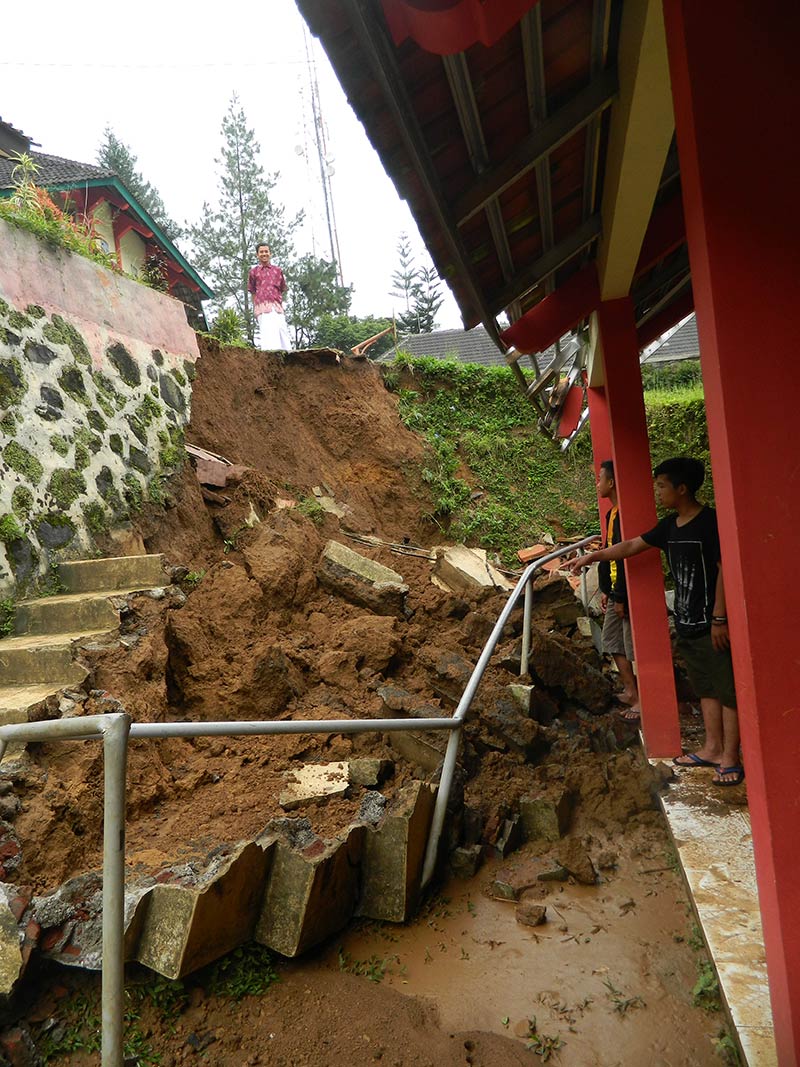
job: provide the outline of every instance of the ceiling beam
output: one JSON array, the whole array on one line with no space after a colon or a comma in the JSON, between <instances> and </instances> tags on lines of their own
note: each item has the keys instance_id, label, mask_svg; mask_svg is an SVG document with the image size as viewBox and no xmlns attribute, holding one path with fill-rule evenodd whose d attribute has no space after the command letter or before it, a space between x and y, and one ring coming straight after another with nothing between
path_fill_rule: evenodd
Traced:
<instances>
[{"instance_id":1,"label":"ceiling beam","mask_svg":"<svg viewBox=\"0 0 800 1067\"><path fill-rule=\"evenodd\" d=\"M367 56L373 78L380 89L387 109L400 135L412 170L422 186L454 267L463 283L475 319L482 321L498 346L502 347L496 322L481 293L468 254L455 225L453 217L443 193L422 131L400 73L396 51L388 35L388 31L379 14L379 7L371 0L342 0L342 5L362 49ZM464 315L465 326L469 325L470 316Z\"/></svg>"},{"instance_id":2,"label":"ceiling beam","mask_svg":"<svg viewBox=\"0 0 800 1067\"><path fill-rule=\"evenodd\" d=\"M562 241L555 245L526 268L518 273L513 281L488 297L489 308L495 314L539 285L548 277L597 239L601 233L600 217L598 213L588 219ZM517 321L524 321L525 317Z\"/></svg>"},{"instance_id":3,"label":"ceiling beam","mask_svg":"<svg viewBox=\"0 0 800 1067\"><path fill-rule=\"evenodd\" d=\"M463 52L450 56L443 56L442 61L473 170L477 175L482 173L489 167L489 156L483 132L480 114L475 97L467 59ZM489 228L504 279L508 281L514 276L514 263L499 204L494 200L487 204L486 212Z\"/></svg>"},{"instance_id":4,"label":"ceiling beam","mask_svg":"<svg viewBox=\"0 0 800 1067\"><path fill-rule=\"evenodd\" d=\"M597 264L602 301L622 298L629 294L657 193L662 181L674 131L674 121L662 6L662 0L632 0L624 4L618 42L617 66L619 77L619 96L611 111L601 207L603 235L597 250ZM592 323L587 373L588 384L593 387L604 384L605 376L601 343L596 324Z\"/></svg>"},{"instance_id":5,"label":"ceiling beam","mask_svg":"<svg viewBox=\"0 0 800 1067\"><path fill-rule=\"evenodd\" d=\"M530 127L532 131L537 130L547 118L547 100L541 15L541 8L538 4L525 15L521 23L522 42ZM550 250L554 242L550 164L549 157L545 156L535 164L535 173L540 227L541 249L543 253ZM546 295L553 291L554 279L550 275L544 282Z\"/></svg>"},{"instance_id":6,"label":"ceiling beam","mask_svg":"<svg viewBox=\"0 0 800 1067\"><path fill-rule=\"evenodd\" d=\"M640 351L656 340L687 316L694 310L694 300L691 284L686 290L664 309L637 328L637 340Z\"/></svg>"},{"instance_id":7,"label":"ceiling beam","mask_svg":"<svg viewBox=\"0 0 800 1067\"><path fill-rule=\"evenodd\" d=\"M454 213L460 227L492 200L501 194L586 124L594 116L610 105L617 91L616 71L608 70L600 75L520 142L504 161L482 175L455 204Z\"/></svg>"},{"instance_id":8,"label":"ceiling beam","mask_svg":"<svg viewBox=\"0 0 800 1067\"><path fill-rule=\"evenodd\" d=\"M634 276L639 277L676 249L686 240L686 234L682 198L679 191L676 195L659 205L653 213L643 241Z\"/></svg>"},{"instance_id":9,"label":"ceiling beam","mask_svg":"<svg viewBox=\"0 0 800 1067\"><path fill-rule=\"evenodd\" d=\"M614 300L628 295L663 173L674 131L674 121L662 6L662 0L636 0L623 8L618 51L619 97L612 107L602 201L603 237L598 248L597 261L602 300Z\"/></svg>"}]
</instances>

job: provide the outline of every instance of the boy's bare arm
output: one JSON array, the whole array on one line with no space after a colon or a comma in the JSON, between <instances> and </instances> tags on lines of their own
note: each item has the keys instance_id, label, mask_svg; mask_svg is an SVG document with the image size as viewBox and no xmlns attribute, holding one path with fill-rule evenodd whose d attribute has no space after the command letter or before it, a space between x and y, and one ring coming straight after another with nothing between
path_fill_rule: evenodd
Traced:
<instances>
[{"instance_id":1,"label":"boy's bare arm","mask_svg":"<svg viewBox=\"0 0 800 1067\"><path fill-rule=\"evenodd\" d=\"M568 562L567 567L570 571L574 572L599 561L605 561L620 560L632 557L655 547L644 541L642 537L635 538L623 541L603 549L594 551L581 556L576 557Z\"/></svg>"},{"instance_id":2,"label":"boy's bare arm","mask_svg":"<svg viewBox=\"0 0 800 1067\"><path fill-rule=\"evenodd\" d=\"M730 647L730 642L726 610L726 602L722 567L721 562L718 567L714 606L712 613L712 622L711 635L712 645L716 651L723 651Z\"/></svg>"}]
</instances>

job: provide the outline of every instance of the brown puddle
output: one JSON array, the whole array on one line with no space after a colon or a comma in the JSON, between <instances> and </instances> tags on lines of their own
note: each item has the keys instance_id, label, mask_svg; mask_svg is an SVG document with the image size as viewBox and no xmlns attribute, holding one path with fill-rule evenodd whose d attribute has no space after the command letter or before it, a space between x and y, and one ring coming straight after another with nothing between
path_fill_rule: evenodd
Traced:
<instances>
[{"instance_id":1,"label":"brown puddle","mask_svg":"<svg viewBox=\"0 0 800 1067\"><path fill-rule=\"evenodd\" d=\"M677 872L666 865L663 831L651 825L630 831L616 870L604 872L597 887L543 882L547 923L531 929L515 921L516 903L489 898L484 891L499 871L531 861L525 849L504 861L491 861L471 882L453 881L406 927L371 923L349 932L322 957L318 966L349 969L376 978L383 971L383 985L434 1002L444 1031L486 1031L525 1040L533 1017L542 1042L552 1038L551 1062L573 1067L692 1067L721 1064L713 1044L726 1021L720 1012L708 1013L693 1005L692 990L698 978L697 962L705 958L689 946L693 921L683 884Z\"/></svg>"}]
</instances>

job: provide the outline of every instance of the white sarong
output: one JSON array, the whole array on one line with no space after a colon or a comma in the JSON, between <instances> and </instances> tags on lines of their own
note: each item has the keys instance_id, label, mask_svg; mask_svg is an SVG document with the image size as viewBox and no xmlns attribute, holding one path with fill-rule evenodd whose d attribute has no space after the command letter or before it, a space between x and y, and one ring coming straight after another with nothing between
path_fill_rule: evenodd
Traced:
<instances>
[{"instance_id":1,"label":"white sarong","mask_svg":"<svg viewBox=\"0 0 800 1067\"><path fill-rule=\"evenodd\" d=\"M260 349L264 351L292 351L293 349L284 313L272 311L258 315Z\"/></svg>"}]
</instances>

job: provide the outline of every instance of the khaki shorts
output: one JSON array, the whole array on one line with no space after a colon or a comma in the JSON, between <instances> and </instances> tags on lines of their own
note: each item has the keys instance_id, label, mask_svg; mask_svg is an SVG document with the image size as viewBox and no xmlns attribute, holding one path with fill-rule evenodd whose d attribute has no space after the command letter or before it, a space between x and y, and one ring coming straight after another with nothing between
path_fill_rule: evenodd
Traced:
<instances>
[{"instance_id":1,"label":"khaki shorts","mask_svg":"<svg viewBox=\"0 0 800 1067\"><path fill-rule=\"evenodd\" d=\"M631 627L629 618L620 618L614 609L614 603L609 600L602 629L602 649L605 654L625 656L628 660L633 661L634 657Z\"/></svg>"},{"instance_id":2,"label":"khaki shorts","mask_svg":"<svg viewBox=\"0 0 800 1067\"><path fill-rule=\"evenodd\" d=\"M711 698L719 700L725 707L736 709L736 696L730 649L719 652L713 648L710 633L694 638L678 637L676 649L685 663L690 682L699 698Z\"/></svg>"}]
</instances>

